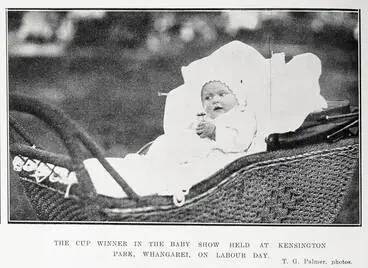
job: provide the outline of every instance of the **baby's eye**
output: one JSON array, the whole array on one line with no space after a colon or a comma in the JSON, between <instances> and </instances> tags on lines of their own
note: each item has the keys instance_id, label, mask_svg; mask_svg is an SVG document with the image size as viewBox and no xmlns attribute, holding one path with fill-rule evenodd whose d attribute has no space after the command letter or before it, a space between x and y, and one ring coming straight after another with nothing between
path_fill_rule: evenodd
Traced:
<instances>
[{"instance_id":1,"label":"baby's eye","mask_svg":"<svg viewBox=\"0 0 368 268\"><path fill-rule=\"evenodd\" d=\"M225 96L226 95L228 94L225 92L220 92L219 95L221 97Z\"/></svg>"},{"instance_id":2,"label":"baby's eye","mask_svg":"<svg viewBox=\"0 0 368 268\"><path fill-rule=\"evenodd\" d=\"M205 96L204 100L205 99L206 100L210 100L211 98L211 96Z\"/></svg>"}]
</instances>

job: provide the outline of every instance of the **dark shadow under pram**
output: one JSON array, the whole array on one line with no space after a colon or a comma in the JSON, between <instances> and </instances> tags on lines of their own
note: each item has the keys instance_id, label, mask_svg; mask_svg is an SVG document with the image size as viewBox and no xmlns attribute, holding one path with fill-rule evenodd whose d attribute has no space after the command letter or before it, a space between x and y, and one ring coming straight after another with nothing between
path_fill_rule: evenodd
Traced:
<instances>
[{"instance_id":1,"label":"dark shadow under pram","mask_svg":"<svg viewBox=\"0 0 368 268\"><path fill-rule=\"evenodd\" d=\"M347 102L330 103L329 109L322 112L309 115L302 126L295 133L273 134L267 138L268 151L239 158L191 188L180 206L174 203L172 196L139 196L109 164L104 158L104 152L82 128L57 108L33 98L17 95L10 95L9 100L10 150L11 162L17 157L25 165L31 162L37 167L31 170L24 167L10 168L10 180L21 180L27 197L39 220L46 221L93 221L189 223L208 223L245 224L249 223L302 224L358 223L358 202L354 208L344 206L349 194L353 192L358 199L357 191L359 174L359 164L358 111L351 108ZM27 113L37 116L59 134L67 150L68 155L52 153L39 147L24 126L16 118L16 112ZM98 195L83 164L83 159L92 156L98 159L126 193L128 197L119 199ZM77 183L67 184L53 176L56 167L64 167L76 175ZM45 166L51 171L41 177L35 174L40 164ZM344 215L354 213L347 221Z\"/></svg>"}]
</instances>

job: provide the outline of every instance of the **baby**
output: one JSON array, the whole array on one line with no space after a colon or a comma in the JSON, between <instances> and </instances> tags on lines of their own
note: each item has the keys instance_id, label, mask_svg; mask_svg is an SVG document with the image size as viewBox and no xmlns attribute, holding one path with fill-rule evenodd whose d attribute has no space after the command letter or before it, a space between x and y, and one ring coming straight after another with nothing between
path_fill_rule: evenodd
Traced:
<instances>
[{"instance_id":1,"label":"baby","mask_svg":"<svg viewBox=\"0 0 368 268\"><path fill-rule=\"evenodd\" d=\"M238 98L233 91L225 82L217 80L212 80L203 85L201 93L201 100L205 115L201 121L196 125L195 130L196 134L205 142L204 140L208 140L212 141L209 145L211 151L221 151L224 153L232 153L245 152L250 149L251 146L256 135L256 120L254 115L245 105L245 103L240 104Z\"/></svg>"},{"instance_id":2,"label":"baby","mask_svg":"<svg viewBox=\"0 0 368 268\"><path fill-rule=\"evenodd\" d=\"M236 97L226 84L220 81L209 81L202 87L201 98L202 103L204 110L207 115L209 119L215 119L219 116L229 111L239 104ZM202 138L208 138L212 140L216 140L216 126L214 122L210 120L203 119L196 127L196 133Z\"/></svg>"},{"instance_id":3,"label":"baby","mask_svg":"<svg viewBox=\"0 0 368 268\"><path fill-rule=\"evenodd\" d=\"M238 153L245 152L251 147L256 131L256 127L255 116L247 109L240 105L237 97L225 82L217 80L212 80L204 83L200 91L198 90L204 112L200 121L191 122L188 126L174 132L164 134L155 140L148 151L147 156L155 159L155 161L162 161L166 163L180 164L185 164L205 158L218 153Z\"/></svg>"}]
</instances>

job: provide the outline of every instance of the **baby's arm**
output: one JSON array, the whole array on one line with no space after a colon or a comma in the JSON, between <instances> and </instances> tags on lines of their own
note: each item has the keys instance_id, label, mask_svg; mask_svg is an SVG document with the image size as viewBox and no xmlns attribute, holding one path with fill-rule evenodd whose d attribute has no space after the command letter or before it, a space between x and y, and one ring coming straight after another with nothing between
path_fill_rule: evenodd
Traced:
<instances>
[{"instance_id":1,"label":"baby's arm","mask_svg":"<svg viewBox=\"0 0 368 268\"><path fill-rule=\"evenodd\" d=\"M256 119L253 113L246 111L240 111L237 109L227 113L220 117L216 121L216 147L221 150L225 152L244 152L248 150L252 144L254 138L256 134L257 125L256 124Z\"/></svg>"}]
</instances>

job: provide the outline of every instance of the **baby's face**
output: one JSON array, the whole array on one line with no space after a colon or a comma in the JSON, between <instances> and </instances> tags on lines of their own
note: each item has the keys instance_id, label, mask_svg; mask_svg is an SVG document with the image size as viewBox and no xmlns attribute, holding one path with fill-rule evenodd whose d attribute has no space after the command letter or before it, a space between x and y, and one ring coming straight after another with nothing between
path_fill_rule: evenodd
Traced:
<instances>
[{"instance_id":1,"label":"baby's face","mask_svg":"<svg viewBox=\"0 0 368 268\"><path fill-rule=\"evenodd\" d=\"M239 105L236 96L230 91L226 85L218 81L214 81L205 85L202 90L202 104L206 113L210 118L215 119L220 115L229 111L237 105Z\"/></svg>"}]
</instances>

